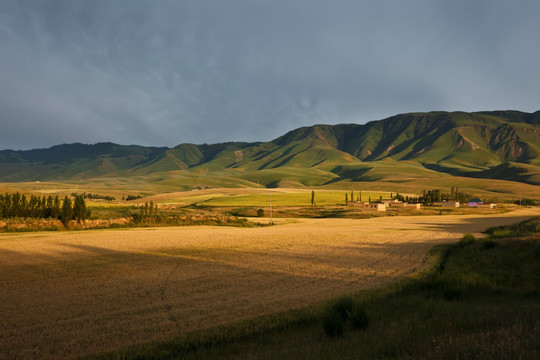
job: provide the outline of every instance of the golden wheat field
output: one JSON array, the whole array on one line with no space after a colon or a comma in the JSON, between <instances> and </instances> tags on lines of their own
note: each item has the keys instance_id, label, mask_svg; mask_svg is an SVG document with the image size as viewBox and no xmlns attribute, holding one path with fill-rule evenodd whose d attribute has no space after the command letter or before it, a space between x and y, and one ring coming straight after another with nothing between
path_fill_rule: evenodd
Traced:
<instances>
[{"instance_id":1,"label":"golden wheat field","mask_svg":"<svg viewBox=\"0 0 540 360\"><path fill-rule=\"evenodd\" d=\"M513 223L540 213L539 209L523 209L511 213L488 216L432 216L375 218L362 220L340 219L301 219L263 228L187 227L81 231L77 232L10 234L0 235L0 358L68 358L110 350L148 341L167 338L190 331L305 305L363 289L381 286L420 269L429 249L437 244L457 240L467 232L479 232L490 226Z\"/></svg>"}]
</instances>

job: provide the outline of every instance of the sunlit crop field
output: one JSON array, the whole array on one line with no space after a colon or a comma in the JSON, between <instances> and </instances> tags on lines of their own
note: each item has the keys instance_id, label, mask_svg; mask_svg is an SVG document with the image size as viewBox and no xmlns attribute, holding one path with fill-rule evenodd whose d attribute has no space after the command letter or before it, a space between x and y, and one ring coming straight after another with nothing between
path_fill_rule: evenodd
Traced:
<instances>
[{"instance_id":1,"label":"sunlit crop field","mask_svg":"<svg viewBox=\"0 0 540 360\"><path fill-rule=\"evenodd\" d=\"M204 205L215 206L250 206L263 207L271 205L276 206L307 206L311 205L312 192L300 193L280 193L264 192L266 193L241 195L234 196L213 198L206 201ZM349 201L351 198L351 191L316 191L314 194L314 204L323 206L344 204L346 194ZM353 200L358 200L361 193L362 201L367 201L371 199L374 201L383 198L389 198L390 192L366 192L352 191Z\"/></svg>"},{"instance_id":2,"label":"sunlit crop field","mask_svg":"<svg viewBox=\"0 0 540 360\"><path fill-rule=\"evenodd\" d=\"M158 195L139 200L141 202L152 200L162 205L172 205L185 206L190 205L221 206L232 207L236 206L257 207L266 207L272 204L272 206L311 206L311 201L312 195L311 190L291 189L264 189L216 189L197 191L171 193ZM391 192L370 191L348 190L314 190L314 201L315 205L323 206L334 205L343 205L345 201L345 195L350 201L352 193L354 200L358 200L360 196L362 201L385 199L390 198Z\"/></svg>"},{"instance_id":3,"label":"sunlit crop field","mask_svg":"<svg viewBox=\"0 0 540 360\"><path fill-rule=\"evenodd\" d=\"M340 219L303 219L292 222L283 220L281 225L263 228L190 227L82 231L78 232L11 234L0 234L0 358L67 358L109 350L147 341L167 338L190 331L305 305L363 289L382 286L422 268L429 249L437 244L456 240L468 232L477 232L494 225L514 223L531 216L540 214L539 210L526 209L515 212L490 216L432 216L377 218L362 220Z\"/></svg>"}]
</instances>

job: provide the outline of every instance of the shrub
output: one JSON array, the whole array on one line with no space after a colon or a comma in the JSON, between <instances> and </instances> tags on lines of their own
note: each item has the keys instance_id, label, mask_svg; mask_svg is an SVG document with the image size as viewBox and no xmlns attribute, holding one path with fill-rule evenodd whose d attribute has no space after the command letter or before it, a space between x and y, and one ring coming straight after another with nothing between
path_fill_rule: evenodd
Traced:
<instances>
[{"instance_id":1,"label":"shrub","mask_svg":"<svg viewBox=\"0 0 540 360\"><path fill-rule=\"evenodd\" d=\"M353 299L350 297L344 297L337 300L337 302L333 305L332 309L345 321L349 320L351 318L351 314L355 305Z\"/></svg>"},{"instance_id":2,"label":"shrub","mask_svg":"<svg viewBox=\"0 0 540 360\"><path fill-rule=\"evenodd\" d=\"M462 290L456 287L445 287L442 294L444 299L448 301L454 301L458 300L464 296L462 295L464 295Z\"/></svg>"},{"instance_id":3,"label":"shrub","mask_svg":"<svg viewBox=\"0 0 540 360\"><path fill-rule=\"evenodd\" d=\"M344 322L342 318L339 313L330 308L325 314L322 322L324 331L327 336L334 337L340 336L343 334L344 326Z\"/></svg>"},{"instance_id":4,"label":"shrub","mask_svg":"<svg viewBox=\"0 0 540 360\"><path fill-rule=\"evenodd\" d=\"M361 307L357 305L358 306L355 306L351 314L350 319L352 326L356 329L362 329L366 328L369 324L369 319L363 307Z\"/></svg>"},{"instance_id":5,"label":"shrub","mask_svg":"<svg viewBox=\"0 0 540 360\"><path fill-rule=\"evenodd\" d=\"M469 233L468 233L463 236L463 237L458 243L460 247L462 247L473 244L474 243L476 239L474 235Z\"/></svg>"},{"instance_id":6,"label":"shrub","mask_svg":"<svg viewBox=\"0 0 540 360\"><path fill-rule=\"evenodd\" d=\"M486 230L485 233L489 235L493 238L516 237L520 236L524 236L534 234L540 232L540 217L530 219L526 220L517 224L493 227Z\"/></svg>"},{"instance_id":7,"label":"shrub","mask_svg":"<svg viewBox=\"0 0 540 360\"><path fill-rule=\"evenodd\" d=\"M482 248L485 249L490 249L495 247L496 245L496 241L491 238L487 238L487 239L482 240Z\"/></svg>"},{"instance_id":8,"label":"shrub","mask_svg":"<svg viewBox=\"0 0 540 360\"><path fill-rule=\"evenodd\" d=\"M130 201L140 199L144 196L141 195L128 195L125 200L128 201Z\"/></svg>"},{"instance_id":9,"label":"shrub","mask_svg":"<svg viewBox=\"0 0 540 360\"><path fill-rule=\"evenodd\" d=\"M533 240L532 244L533 248L533 250L532 252L534 256L539 257L540 257L540 241L536 240Z\"/></svg>"},{"instance_id":10,"label":"shrub","mask_svg":"<svg viewBox=\"0 0 540 360\"><path fill-rule=\"evenodd\" d=\"M333 337L342 335L347 324L349 324L348 328L361 329L366 328L369 324L369 319L363 307L358 304L350 297L343 297L338 300L325 312L322 323L326 335Z\"/></svg>"},{"instance_id":11,"label":"shrub","mask_svg":"<svg viewBox=\"0 0 540 360\"><path fill-rule=\"evenodd\" d=\"M264 217L264 209L260 208L257 211L257 217Z\"/></svg>"}]
</instances>

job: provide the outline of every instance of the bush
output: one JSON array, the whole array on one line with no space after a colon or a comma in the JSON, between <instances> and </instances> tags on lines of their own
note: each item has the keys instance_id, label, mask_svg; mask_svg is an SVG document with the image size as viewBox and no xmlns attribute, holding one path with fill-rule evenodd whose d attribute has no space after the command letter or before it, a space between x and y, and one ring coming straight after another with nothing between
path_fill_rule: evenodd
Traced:
<instances>
[{"instance_id":1,"label":"bush","mask_svg":"<svg viewBox=\"0 0 540 360\"><path fill-rule=\"evenodd\" d=\"M364 309L364 308L361 307L357 305L353 310L350 317L351 325L352 323L353 328L358 329L363 329L368 327L369 323L369 319Z\"/></svg>"},{"instance_id":2,"label":"bush","mask_svg":"<svg viewBox=\"0 0 540 360\"><path fill-rule=\"evenodd\" d=\"M344 297L336 301L325 313L322 322L325 335L333 337L342 335L347 324L350 324L349 328L360 329L366 328L369 324L369 319L363 307L358 304L350 297Z\"/></svg>"},{"instance_id":3,"label":"bush","mask_svg":"<svg viewBox=\"0 0 540 360\"><path fill-rule=\"evenodd\" d=\"M452 287L445 287L442 293L444 299L448 301L454 301L458 300L462 298L464 294L462 290L454 286L450 286Z\"/></svg>"},{"instance_id":4,"label":"bush","mask_svg":"<svg viewBox=\"0 0 540 360\"><path fill-rule=\"evenodd\" d=\"M257 217L264 217L264 209L260 208L257 211Z\"/></svg>"},{"instance_id":5,"label":"bush","mask_svg":"<svg viewBox=\"0 0 540 360\"><path fill-rule=\"evenodd\" d=\"M522 200L518 200L514 201L514 204L524 206L533 206L537 205L537 201L536 201L532 199L520 199Z\"/></svg>"},{"instance_id":6,"label":"bush","mask_svg":"<svg viewBox=\"0 0 540 360\"><path fill-rule=\"evenodd\" d=\"M496 241L490 238L488 238L483 240L482 241L482 248L485 249L490 249L495 247L496 245Z\"/></svg>"},{"instance_id":7,"label":"bush","mask_svg":"<svg viewBox=\"0 0 540 360\"><path fill-rule=\"evenodd\" d=\"M540 217L536 217L524 221L517 224L494 227L488 229L484 232L492 238L519 237L533 234L540 233Z\"/></svg>"},{"instance_id":8,"label":"bush","mask_svg":"<svg viewBox=\"0 0 540 360\"><path fill-rule=\"evenodd\" d=\"M463 236L463 237L458 243L460 247L462 247L473 244L474 243L476 239L474 235L469 233L468 233Z\"/></svg>"},{"instance_id":9,"label":"bush","mask_svg":"<svg viewBox=\"0 0 540 360\"><path fill-rule=\"evenodd\" d=\"M333 337L342 336L344 329L344 322L340 314L332 309L325 313L324 317L322 322L324 331L327 336Z\"/></svg>"},{"instance_id":10,"label":"bush","mask_svg":"<svg viewBox=\"0 0 540 360\"><path fill-rule=\"evenodd\" d=\"M349 320L355 304L354 303L353 299L350 297L344 297L340 299L333 305L332 309L345 321Z\"/></svg>"},{"instance_id":11,"label":"bush","mask_svg":"<svg viewBox=\"0 0 540 360\"><path fill-rule=\"evenodd\" d=\"M140 199L144 196L141 195L128 195L125 200L128 201L130 201Z\"/></svg>"}]
</instances>

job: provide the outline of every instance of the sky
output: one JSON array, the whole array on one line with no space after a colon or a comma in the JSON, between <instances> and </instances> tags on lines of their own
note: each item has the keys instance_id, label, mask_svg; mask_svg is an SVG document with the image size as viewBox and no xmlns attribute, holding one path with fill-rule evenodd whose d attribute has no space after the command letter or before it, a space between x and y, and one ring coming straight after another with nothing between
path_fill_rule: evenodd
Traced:
<instances>
[{"instance_id":1,"label":"sky","mask_svg":"<svg viewBox=\"0 0 540 360\"><path fill-rule=\"evenodd\" d=\"M100 142L173 147L182 143L214 143L230 141L269 141L297 127L317 124L364 123L401 113L431 111L476 111L513 109L532 113L540 109L540 2L515 0L331 0L226 0L131 1L111 0L0 0L0 149L28 149L77 142L90 144Z\"/></svg>"}]
</instances>

